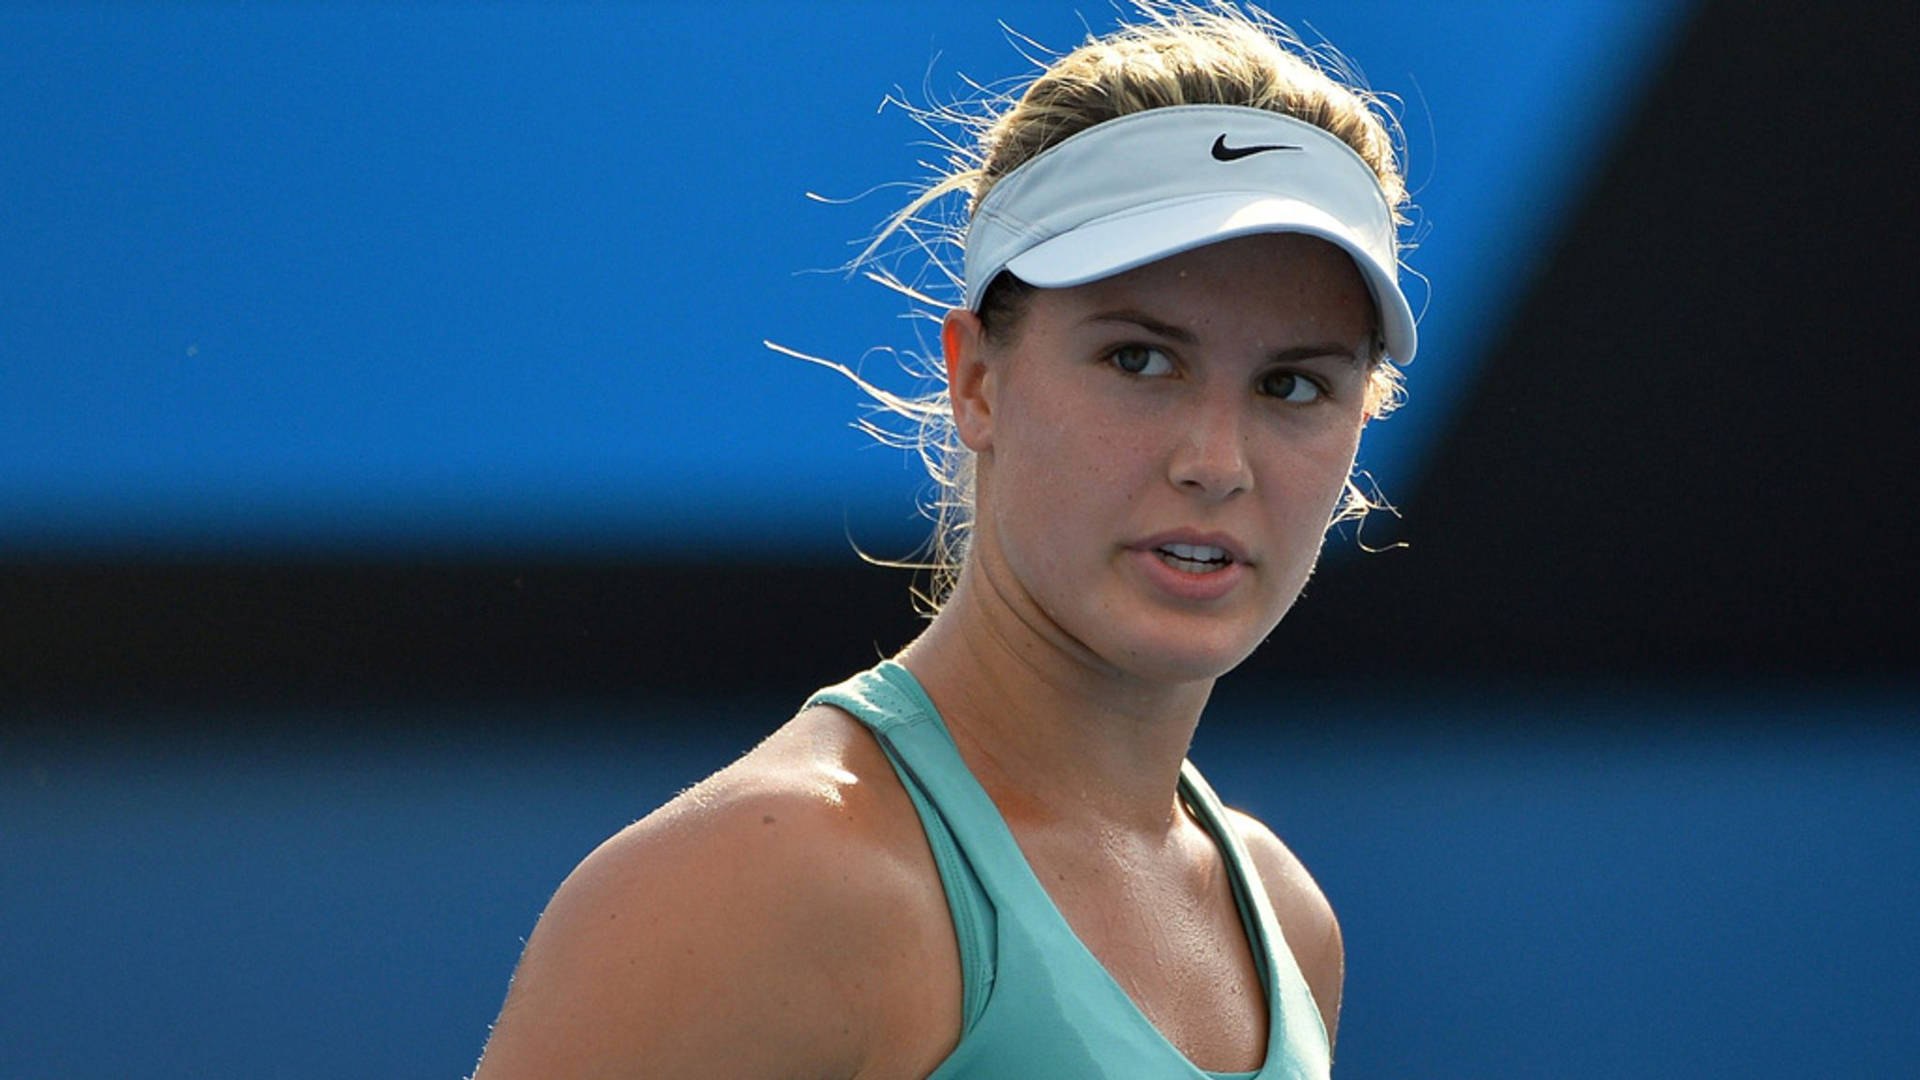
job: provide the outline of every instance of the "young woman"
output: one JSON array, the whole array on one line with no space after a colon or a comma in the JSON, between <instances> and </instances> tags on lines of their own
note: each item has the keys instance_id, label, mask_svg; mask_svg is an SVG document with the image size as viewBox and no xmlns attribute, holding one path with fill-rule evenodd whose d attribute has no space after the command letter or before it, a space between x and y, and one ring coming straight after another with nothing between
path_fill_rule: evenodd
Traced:
<instances>
[{"instance_id":1,"label":"young woman","mask_svg":"<svg viewBox=\"0 0 1920 1080\"><path fill-rule=\"evenodd\" d=\"M1383 112L1264 15L1226 7L1141 3L1141 21L1060 58L982 133L978 161L928 192L968 191L963 300L943 319L944 391L900 409L951 426L938 472L952 482L941 544L956 569L931 625L895 658L820 694L754 751L605 843L565 881L530 938L477 1080L586 1077L1325 1077L1339 1009L1343 946L1332 910L1304 868L1265 826L1223 807L1184 757L1213 684L1268 636L1304 586L1329 523L1354 503L1349 477L1364 423L1389 405L1416 331L1395 277L1400 171Z\"/></svg>"}]
</instances>

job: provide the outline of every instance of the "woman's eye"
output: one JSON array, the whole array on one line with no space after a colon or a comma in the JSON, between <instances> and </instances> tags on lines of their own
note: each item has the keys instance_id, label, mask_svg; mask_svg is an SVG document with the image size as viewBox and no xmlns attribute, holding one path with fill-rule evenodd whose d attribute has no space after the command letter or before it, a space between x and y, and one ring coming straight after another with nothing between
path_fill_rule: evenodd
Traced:
<instances>
[{"instance_id":1,"label":"woman's eye","mask_svg":"<svg viewBox=\"0 0 1920 1080\"><path fill-rule=\"evenodd\" d=\"M1261 381L1261 392L1291 403L1309 403L1323 396L1323 389L1311 379L1292 372L1277 372L1265 376Z\"/></svg>"},{"instance_id":2,"label":"woman's eye","mask_svg":"<svg viewBox=\"0 0 1920 1080\"><path fill-rule=\"evenodd\" d=\"M1114 365L1127 374L1152 377L1172 374L1173 366L1169 357L1159 349L1143 346L1122 346L1111 353L1109 358Z\"/></svg>"}]
</instances>

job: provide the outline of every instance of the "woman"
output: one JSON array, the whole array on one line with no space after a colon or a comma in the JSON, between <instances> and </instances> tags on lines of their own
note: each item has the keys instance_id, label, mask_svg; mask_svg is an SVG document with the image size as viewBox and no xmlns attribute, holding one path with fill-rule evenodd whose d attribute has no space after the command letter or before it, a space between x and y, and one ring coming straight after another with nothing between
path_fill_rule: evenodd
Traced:
<instances>
[{"instance_id":1,"label":"woman","mask_svg":"<svg viewBox=\"0 0 1920 1080\"><path fill-rule=\"evenodd\" d=\"M601 846L562 885L530 939L477 1077L1070 1077L1325 1076L1339 1010L1343 948L1334 914L1306 871L1264 825L1223 808L1184 757L1211 687L1274 629L1310 574L1328 523L1353 505L1349 477L1363 424L1388 406L1416 334L1395 278L1397 207L1404 197L1390 132L1372 98L1337 81L1264 14L1142 3L1143 21L1058 59L984 133L977 169L960 169L902 215L904 221L944 190L970 189L962 301L941 325L946 384L932 419L952 425L938 472L952 481L941 544L958 568L929 627L893 660L822 693L755 750ZM893 402L924 417L927 402Z\"/></svg>"}]
</instances>

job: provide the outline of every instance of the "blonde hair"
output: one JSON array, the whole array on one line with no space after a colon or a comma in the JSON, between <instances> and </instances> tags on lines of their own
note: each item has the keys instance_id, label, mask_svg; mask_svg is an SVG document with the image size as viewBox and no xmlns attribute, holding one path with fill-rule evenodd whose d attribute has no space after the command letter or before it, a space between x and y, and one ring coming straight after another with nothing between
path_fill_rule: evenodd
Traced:
<instances>
[{"instance_id":1,"label":"blonde hair","mask_svg":"<svg viewBox=\"0 0 1920 1080\"><path fill-rule=\"evenodd\" d=\"M1407 224L1399 128L1385 100L1368 90L1356 69L1330 45L1311 46L1268 12L1219 0L1131 0L1138 19L1054 59L1021 88L1003 91L976 85L973 97L951 105L918 107L892 99L933 135L947 162L907 205L892 216L855 262L867 275L921 303L930 318L952 306L933 294L958 293L967 224L979 203L999 180L1052 145L1104 121L1154 108L1197 103L1265 108L1315 124L1347 143L1372 168L1398 224ZM936 489L925 507L935 523L924 561L892 564L933 571L932 588L919 596L925 614L935 613L951 591L965 557L973 516L974 460L953 429L943 366L924 353L911 366L935 388L919 396L899 395L878 387L843 365L819 360L855 381L875 404L858 426L886 444L917 451ZM1029 286L1004 273L988 290L979 311L989 335L1007 334ZM1404 397L1400 371L1379 354L1371 366L1367 411L1377 417L1392 411ZM1352 480L1330 526L1382 507ZM911 275L895 269L901 253L918 257Z\"/></svg>"}]
</instances>

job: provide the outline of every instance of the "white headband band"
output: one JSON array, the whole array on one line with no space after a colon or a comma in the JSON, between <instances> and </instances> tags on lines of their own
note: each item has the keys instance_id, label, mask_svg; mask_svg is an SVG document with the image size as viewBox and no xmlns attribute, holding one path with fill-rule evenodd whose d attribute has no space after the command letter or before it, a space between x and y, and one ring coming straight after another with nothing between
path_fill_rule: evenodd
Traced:
<instances>
[{"instance_id":1,"label":"white headband band","mask_svg":"<svg viewBox=\"0 0 1920 1080\"><path fill-rule=\"evenodd\" d=\"M1412 311L1397 282L1396 234L1392 211L1371 168L1345 142L1315 125L1268 110L1237 106L1199 105L1156 108L1106 121L1069 137L1016 168L991 189L974 214L965 243L965 306L976 311L988 285L1003 269L1035 287L1054 288L1088 283L1194 248L1244 235L1272 232L1306 233L1336 244L1352 256L1372 292L1388 356L1403 365L1414 356L1418 338Z\"/></svg>"}]
</instances>

